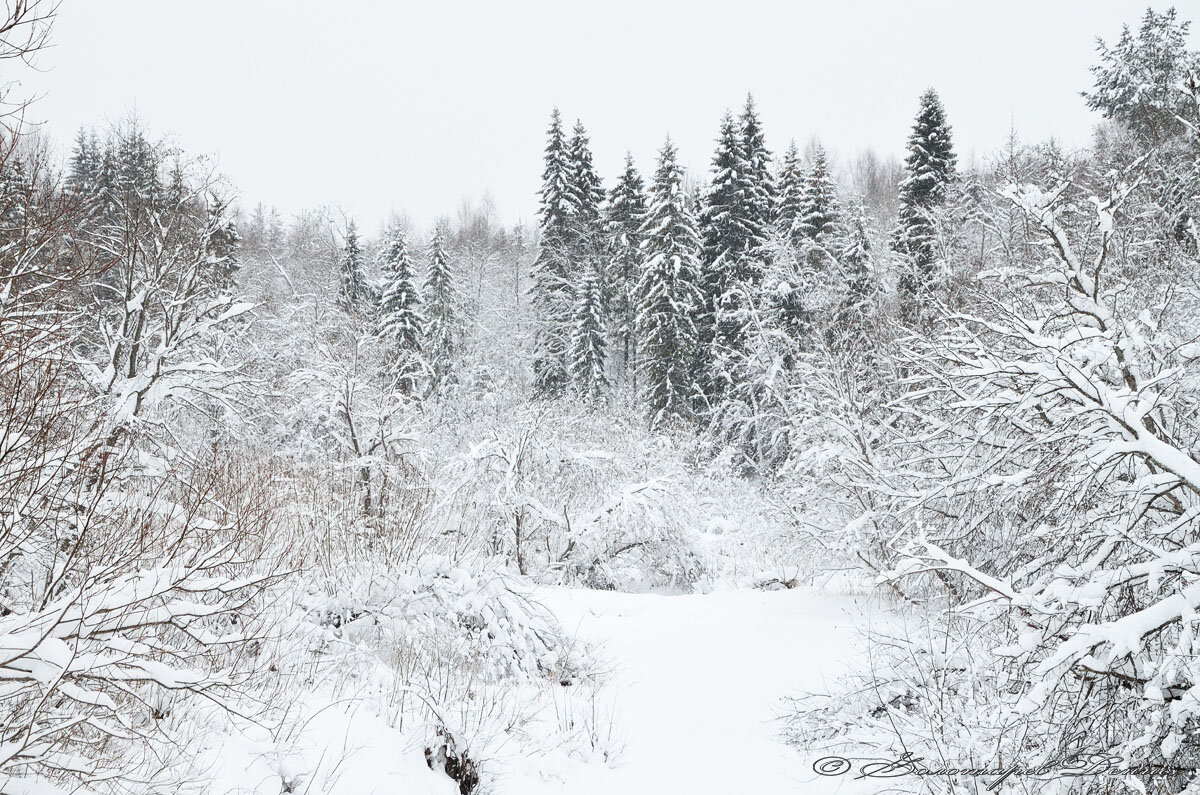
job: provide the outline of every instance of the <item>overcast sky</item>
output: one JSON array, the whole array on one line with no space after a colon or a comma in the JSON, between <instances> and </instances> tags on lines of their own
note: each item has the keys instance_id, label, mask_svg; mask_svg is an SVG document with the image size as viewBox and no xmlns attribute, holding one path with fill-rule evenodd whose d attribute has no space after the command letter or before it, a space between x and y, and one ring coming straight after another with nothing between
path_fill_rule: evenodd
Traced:
<instances>
[{"instance_id":1,"label":"overcast sky","mask_svg":"<svg viewBox=\"0 0 1200 795\"><path fill-rule=\"evenodd\" d=\"M1146 4L1127 0L997 0L986 3L879 0L803 2L596 0L370 2L366 0L64 0L41 75L26 77L26 86L45 94L34 110L64 147L80 124L106 123L135 108L155 133L170 133L187 151L215 153L247 206L262 201L288 211L337 203L371 226L397 208L422 224L455 210L463 197L490 191L506 221L532 217L550 108L558 104L567 120L583 119L607 187L629 148L645 173L652 170L655 152L669 131L691 168L707 169L721 113L754 92L772 150L816 136L843 157L865 148L899 154L922 90L934 85L943 97L961 157L995 151L1013 124L1030 141L1055 136L1069 143L1085 142L1095 117L1084 108L1078 92L1089 87L1096 35L1115 40L1123 23L1137 24Z\"/></svg>"}]
</instances>

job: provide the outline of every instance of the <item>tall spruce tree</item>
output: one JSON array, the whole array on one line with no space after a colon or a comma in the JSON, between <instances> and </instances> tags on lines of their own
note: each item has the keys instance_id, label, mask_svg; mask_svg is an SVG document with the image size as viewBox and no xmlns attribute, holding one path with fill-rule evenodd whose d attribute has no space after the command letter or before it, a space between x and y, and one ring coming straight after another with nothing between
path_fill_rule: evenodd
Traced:
<instances>
[{"instance_id":1,"label":"tall spruce tree","mask_svg":"<svg viewBox=\"0 0 1200 795\"><path fill-rule=\"evenodd\" d=\"M423 323L421 311L421 300L416 288L414 270L404 233L394 227L388 234L383 246L380 271L384 279L378 316L379 333L396 351L420 352Z\"/></svg>"},{"instance_id":2,"label":"tall spruce tree","mask_svg":"<svg viewBox=\"0 0 1200 795\"><path fill-rule=\"evenodd\" d=\"M760 233L752 251L756 252L765 241L774 214L775 188L771 165L771 154L766 146L763 129L754 104L753 96L748 94L740 121L747 180L750 189L746 199L750 209L749 216ZM762 271L760 267L756 275L761 279Z\"/></svg>"},{"instance_id":3,"label":"tall spruce tree","mask_svg":"<svg viewBox=\"0 0 1200 795\"><path fill-rule=\"evenodd\" d=\"M723 360L743 350L747 289L761 279L758 257L765 239L765 228L761 223L756 190L750 181L751 167L747 160L743 132L729 112L723 117L713 162L713 178L702 207L700 220L703 238L702 263L703 306L697 317L698 342L694 370L702 391L710 400L719 396L729 384L722 376Z\"/></svg>"},{"instance_id":4,"label":"tall spruce tree","mask_svg":"<svg viewBox=\"0 0 1200 795\"><path fill-rule=\"evenodd\" d=\"M430 245L428 272L424 286L425 315L424 340L426 358L432 370L435 389L451 379L453 359L456 351L457 321L457 302L452 269L445 245L445 238L441 227L436 230Z\"/></svg>"},{"instance_id":5,"label":"tall spruce tree","mask_svg":"<svg viewBox=\"0 0 1200 795\"><path fill-rule=\"evenodd\" d=\"M812 245L836 249L841 242L842 228L842 212L835 185L830 175L826 155L822 146L818 143L814 148L810 165L804 175L800 214L797 223L797 231ZM831 254L837 254L836 250L831 250Z\"/></svg>"},{"instance_id":6,"label":"tall spruce tree","mask_svg":"<svg viewBox=\"0 0 1200 795\"><path fill-rule=\"evenodd\" d=\"M606 210L605 223L611 260L607 280L609 288L607 296L610 324L618 346L621 367L624 372L633 373L632 361L635 350L636 288L641 266L640 231L647 209L644 182L633 161L632 155L627 152L624 170L609 195Z\"/></svg>"},{"instance_id":7,"label":"tall spruce tree","mask_svg":"<svg viewBox=\"0 0 1200 795\"><path fill-rule=\"evenodd\" d=\"M423 368L421 358L423 319L421 312L421 300L416 288L414 271L405 236L401 230L394 228L387 235L382 252L381 271L384 281L378 313L378 324L380 335L390 347L396 369L396 386L401 394L413 394L416 390Z\"/></svg>"},{"instance_id":8,"label":"tall spruce tree","mask_svg":"<svg viewBox=\"0 0 1200 795\"><path fill-rule=\"evenodd\" d=\"M340 261L340 285L339 302L344 310L353 312L361 309L368 294L363 264L363 255L355 222L350 220L347 226Z\"/></svg>"},{"instance_id":9,"label":"tall spruce tree","mask_svg":"<svg viewBox=\"0 0 1200 795\"><path fill-rule=\"evenodd\" d=\"M778 176L774 222L776 232L780 239L792 245L798 245L803 236L797 225L802 214L804 187L804 173L798 149L793 139L784 154Z\"/></svg>"},{"instance_id":10,"label":"tall spruce tree","mask_svg":"<svg viewBox=\"0 0 1200 795\"><path fill-rule=\"evenodd\" d=\"M601 209L605 196L601 180L594 168L589 139L582 122L577 120L568 147L568 179L567 183L572 211L571 223L572 247L578 273L582 273L587 261L598 253L602 238L602 222Z\"/></svg>"},{"instance_id":11,"label":"tall spruce tree","mask_svg":"<svg viewBox=\"0 0 1200 795\"><path fill-rule=\"evenodd\" d=\"M675 147L668 138L659 155L659 162L651 189L650 204L642 229L642 250L645 263L638 287L638 311L639 365L644 375L643 388L651 424L656 426L673 420L692 417L696 388L693 366L696 341L695 314L703 299L699 284L699 258L701 246Z\"/></svg>"},{"instance_id":12,"label":"tall spruce tree","mask_svg":"<svg viewBox=\"0 0 1200 795\"><path fill-rule=\"evenodd\" d=\"M555 108L552 115L544 157L543 184L540 192L541 204L539 209L540 247L534 265L530 298L536 318L533 365L535 388L539 396L550 398L561 396L569 383L570 376L566 360L572 316L572 292L570 280L570 250L573 240L574 197L571 185L572 169L559 111Z\"/></svg>"},{"instance_id":13,"label":"tall spruce tree","mask_svg":"<svg viewBox=\"0 0 1200 795\"><path fill-rule=\"evenodd\" d=\"M845 291L839 310L839 320L843 330L843 338L860 342L866 335L866 321L877 291L877 285L872 261L871 246L867 229L866 208L860 204L849 226L839 260L845 280Z\"/></svg>"},{"instance_id":14,"label":"tall spruce tree","mask_svg":"<svg viewBox=\"0 0 1200 795\"><path fill-rule=\"evenodd\" d=\"M936 264L935 213L945 202L955 174L956 158L952 150L951 129L947 122L945 112L936 91L929 89L920 97L920 107L907 145L908 153L905 160L905 177L900 185L900 210L898 227L893 237L893 248L906 259L899 280L902 318L911 325L918 325L926 315L928 303L932 295Z\"/></svg>"},{"instance_id":15,"label":"tall spruce tree","mask_svg":"<svg viewBox=\"0 0 1200 795\"><path fill-rule=\"evenodd\" d=\"M597 266L593 264L584 273L577 294L574 312L570 356L570 362L573 384L577 394L587 402L594 403L602 399L609 384L605 370L606 346L602 288Z\"/></svg>"}]
</instances>

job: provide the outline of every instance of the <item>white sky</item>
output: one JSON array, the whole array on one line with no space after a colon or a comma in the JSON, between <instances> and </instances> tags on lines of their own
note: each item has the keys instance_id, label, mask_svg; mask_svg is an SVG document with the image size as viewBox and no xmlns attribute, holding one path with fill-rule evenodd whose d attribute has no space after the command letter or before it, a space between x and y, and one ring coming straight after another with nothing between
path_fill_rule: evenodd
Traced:
<instances>
[{"instance_id":1,"label":"white sky","mask_svg":"<svg viewBox=\"0 0 1200 795\"><path fill-rule=\"evenodd\" d=\"M581 117L591 134L597 164L608 188L629 148L645 174L652 170L654 154L669 131L688 167L706 170L721 114L753 90L772 150L816 136L843 157L868 147L884 153L900 153L921 91L932 84L943 95L960 157L993 152L1014 122L1024 138L1085 142L1094 121L1077 93L1089 87L1096 35L1112 42L1125 22L1137 26L1145 0L995 0L985 3L929 0L827 0L816 1L496 0L336 0L63 0L51 50L41 57L42 74L27 76L23 83L44 95L32 114L49 122L51 134L66 146L79 124L105 123L135 108L155 133L170 133L190 153L215 153L246 204L275 204L283 211L337 203L371 227L396 208L422 224L455 210L463 197L490 191L506 221L533 217L548 115L556 103L569 123Z\"/></svg>"}]
</instances>

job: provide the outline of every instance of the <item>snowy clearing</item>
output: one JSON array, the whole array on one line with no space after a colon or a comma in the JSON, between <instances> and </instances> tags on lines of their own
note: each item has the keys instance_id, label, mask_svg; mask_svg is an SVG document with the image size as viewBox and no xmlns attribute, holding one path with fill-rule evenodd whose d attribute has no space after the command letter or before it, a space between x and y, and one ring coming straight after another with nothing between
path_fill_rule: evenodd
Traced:
<instances>
[{"instance_id":1,"label":"snowy clearing","mask_svg":"<svg viewBox=\"0 0 1200 795\"><path fill-rule=\"evenodd\" d=\"M610 699L600 701L612 716L612 741L619 752L610 765L592 764L550 769L532 759L525 769L499 774L495 790L504 795L540 795L544 793L678 793L728 795L735 793L875 792L875 782L822 779L811 772L814 756L779 742L780 699L801 689L824 691L826 681L845 669L856 629L863 626L878 607L871 597L827 594L815 589L768 591L724 591L700 595L668 595L556 589L546 591L540 599L558 616L566 631L597 647L609 676Z\"/></svg>"}]
</instances>

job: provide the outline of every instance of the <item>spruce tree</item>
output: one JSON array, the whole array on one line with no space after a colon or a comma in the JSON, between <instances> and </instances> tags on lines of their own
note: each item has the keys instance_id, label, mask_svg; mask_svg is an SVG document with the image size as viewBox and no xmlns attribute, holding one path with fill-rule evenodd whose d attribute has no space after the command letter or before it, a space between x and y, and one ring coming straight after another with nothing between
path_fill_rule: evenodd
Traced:
<instances>
[{"instance_id":1,"label":"spruce tree","mask_svg":"<svg viewBox=\"0 0 1200 795\"><path fill-rule=\"evenodd\" d=\"M842 231L842 213L835 186L830 176L825 151L819 143L814 148L811 163L804 176L800 213L797 222L797 230L810 244L827 248L839 244Z\"/></svg>"},{"instance_id":2,"label":"spruce tree","mask_svg":"<svg viewBox=\"0 0 1200 795\"><path fill-rule=\"evenodd\" d=\"M611 260L608 277L608 300L610 323L615 337L618 341L622 367L630 371L635 347L636 288L641 264L639 246L641 238L640 231L647 210L644 182L633 161L631 154L627 153L624 170L609 195L605 223Z\"/></svg>"},{"instance_id":3,"label":"spruce tree","mask_svg":"<svg viewBox=\"0 0 1200 795\"><path fill-rule=\"evenodd\" d=\"M383 285L378 316L379 333L398 351L420 352L423 321L421 313L421 300L415 285L414 270L404 233L398 229L392 229L387 236L382 253L381 270Z\"/></svg>"},{"instance_id":4,"label":"spruce tree","mask_svg":"<svg viewBox=\"0 0 1200 795\"><path fill-rule=\"evenodd\" d=\"M236 284L241 265L240 258L241 238L234 220L228 217L229 203L214 196L208 208L209 221L205 245L208 267L205 275L209 288L218 293L228 293Z\"/></svg>"},{"instance_id":5,"label":"spruce tree","mask_svg":"<svg viewBox=\"0 0 1200 795\"><path fill-rule=\"evenodd\" d=\"M601 209L605 196L601 181L594 168L588 136L582 122L577 120L568 147L568 188L572 213L571 223L572 247L577 260L578 272L582 272L585 260L597 253L602 238Z\"/></svg>"},{"instance_id":6,"label":"spruce tree","mask_svg":"<svg viewBox=\"0 0 1200 795\"><path fill-rule=\"evenodd\" d=\"M702 264L704 303L698 317L698 339L695 375L703 393L710 401L719 397L727 389L733 359L744 354L749 303L761 284L771 211L768 190L757 170L766 163L766 152L750 100L739 125L727 111L723 119L713 160L713 179L701 212L703 240ZM752 145L756 151L752 159L747 151Z\"/></svg>"},{"instance_id":7,"label":"spruce tree","mask_svg":"<svg viewBox=\"0 0 1200 795\"><path fill-rule=\"evenodd\" d=\"M67 179L68 186L77 194L88 194L95 190L99 167L99 155L95 150L95 139L94 134L90 136L84 127L79 127L69 161L70 170Z\"/></svg>"},{"instance_id":8,"label":"spruce tree","mask_svg":"<svg viewBox=\"0 0 1200 795\"><path fill-rule=\"evenodd\" d=\"M676 148L668 139L661 151L651 191L650 204L642 229L642 251L645 263L638 287L638 310L639 366L644 374L643 387L651 424L655 426L676 419L691 417L696 388L693 366L696 331L693 319L702 299L699 283L700 242L695 221L683 183L683 172L677 161Z\"/></svg>"},{"instance_id":9,"label":"spruce tree","mask_svg":"<svg viewBox=\"0 0 1200 795\"><path fill-rule=\"evenodd\" d=\"M570 248L573 241L572 226L574 211L571 183L572 170L559 112L556 107L553 112L544 157L543 186L540 192L541 204L539 209L540 247L534 264L531 291L531 301L537 321L534 343L533 371L535 389L541 397L553 398L562 395L570 380L566 359L568 349L572 309L572 294L570 282Z\"/></svg>"},{"instance_id":10,"label":"spruce tree","mask_svg":"<svg viewBox=\"0 0 1200 795\"><path fill-rule=\"evenodd\" d=\"M752 251L756 252L765 241L774 212L775 188L771 167L771 155L766 146L762 125L759 120L752 95L748 94L740 122L747 179L749 190L746 200L750 209L749 216L759 234ZM757 275L761 278L761 267Z\"/></svg>"},{"instance_id":11,"label":"spruce tree","mask_svg":"<svg viewBox=\"0 0 1200 795\"><path fill-rule=\"evenodd\" d=\"M798 245L803 236L797 226L802 213L804 185L804 174L796 142L792 140L783 157L779 172L774 219L775 230L780 239L792 245Z\"/></svg>"},{"instance_id":12,"label":"spruce tree","mask_svg":"<svg viewBox=\"0 0 1200 795\"><path fill-rule=\"evenodd\" d=\"M900 203L899 224L893 238L893 248L906 259L899 281L902 317L911 325L917 325L925 315L925 307L932 294L936 263L935 236L935 213L944 203L955 174L956 158L952 150L951 130L936 91L929 89L921 96L918 114L907 144L908 154L905 160L905 177L900 186Z\"/></svg>"},{"instance_id":13,"label":"spruce tree","mask_svg":"<svg viewBox=\"0 0 1200 795\"><path fill-rule=\"evenodd\" d=\"M347 226L340 262L340 285L339 302L343 310L353 312L359 310L367 294L363 264L363 256L355 222L351 219Z\"/></svg>"},{"instance_id":14,"label":"spruce tree","mask_svg":"<svg viewBox=\"0 0 1200 795\"><path fill-rule=\"evenodd\" d=\"M424 343L427 358L432 368L435 387L445 383L450 379L452 361L456 350L457 313L453 274L445 246L444 235L440 227L436 231L430 246L428 274L424 285L425 313Z\"/></svg>"},{"instance_id":15,"label":"spruce tree","mask_svg":"<svg viewBox=\"0 0 1200 795\"><path fill-rule=\"evenodd\" d=\"M593 403L602 399L608 386L608 381L605 371L606 342L605 335L602 287L597 267L589 267L583 276L576 299L573 322L570 356L572 379L577 394L586 401Z\"/></svg>"},{"instance_id":16,"label":"spruce tree","mask_svg":"<svg viewBox=\"0 0 1200 795\"><path fill-rule=\"evenodd\" d=\"M416 288L414 270L404 234L398 229L392 229L387 235L382 252L381 272L383 277L383 286L378 313L378 326L380 335L388 344L396 365L397 388L402 395L415 393L422 369L421 362L422 332L425 322L421 312L421 300Z\"/></svg>"},{"instance_id":17,"label":"spruce tree","mask_svg":"<svg viewBox=\"0 0 1200 795\"><path fill-rule=\"evenodd\" d=\"M845 329L848 338L861 339L865 333L865 320L875 296L877 288L872 261L870 240L867 231L866 210L861 204L849 228L839 260L845 279L845 292L839 312L841 324Z\"/></svg>"}]
</instances>

